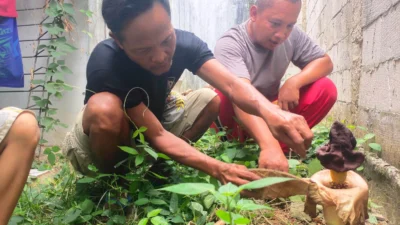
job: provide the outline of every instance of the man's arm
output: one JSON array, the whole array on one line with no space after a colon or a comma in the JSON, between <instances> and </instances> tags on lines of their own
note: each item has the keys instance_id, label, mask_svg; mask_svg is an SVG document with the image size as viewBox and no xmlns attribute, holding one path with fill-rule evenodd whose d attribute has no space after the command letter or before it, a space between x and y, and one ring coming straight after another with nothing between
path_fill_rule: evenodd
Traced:
<instances>
[{"instance_id":1,"label":"man's arm","mask_svg":"<svg viewBox=\"0 0 400 225\"><path fill-rule=\"evenodd\" d=\"M299 99L299 92L301 88L312 83L321 78L328 76L332 72L333 68L333 64L329 56L325 54L323 57L316 59L312 61L304 67L300 73L290 78L285 82L280 91L278 99L278 103L281 108L285 110L289 110L294 108L298 105Z\"/></svg>"},{"instance_id":2,"label":"man's arm","mask_svg":"<svg viewBox=\"0 0 400 225\"><path fill-rule=\"evenodd\" d=\"M224 183L231 182L240 185L247 183L247 182L259 179L259 177L246 169L246 167L232 164L227 164L210 157L200 152L181 139L172 134L164 129L161 124L151 111L150 112L142 102L141 104L128 110L127 113L137 127L145 126L147 130L144 134L149 142L154 148L170 157L174 160L180 163L202 171L218 179Z\"/></svg>"},{"instance_id":3,"label":"man's arm","mask_svg":"<svg viewBox=\"0 0 400 225\"><path fill-rule=\"evenodd\" d=\"M199 70L197 74L210 84L221 91L225 95L242 110L247 113L261 117L265 121L274 137L285 143L301 156L305 157L306 149L310 146L313 136L313 135L306 122L302 116L297 115L280 110L279 107L273 104L269 101L250 84L244 82L235 76L215 59L206 62Z\"/></svg>"},{"instance_id":4,"label":"man's arm","mask_svg":"<svg viewBox=\"0 0 400 225\"><path fill-rule=\"evenodd\" d=\"M288 172L288 162L280 146L279 142L275 139L270 131L268 126L262 118L246 113L234 104L233 105L234 111L239 120L242 124L251 137L255 139L256 143L259 145L261 150L259 160L259 167L264 168L273 169ZM244 83L250 83L249 79L241 78Z\"/></svg>"}]
</instances>

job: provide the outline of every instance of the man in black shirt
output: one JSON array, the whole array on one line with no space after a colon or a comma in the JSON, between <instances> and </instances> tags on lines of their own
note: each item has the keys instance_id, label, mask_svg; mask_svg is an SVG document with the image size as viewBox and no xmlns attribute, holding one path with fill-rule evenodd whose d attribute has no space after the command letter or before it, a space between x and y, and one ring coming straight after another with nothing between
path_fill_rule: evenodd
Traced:
<instances>
[{"instance_id":1,"label":"man in black shirt","mask_svg":"<svg viewBox=\"0 0 400 225\"><path fill-rule=\"evenodd\" d=\"M301 155L305 156L305 150L310 144L313 135L303 117L282 111L270 102L251 86L242 82L232 74L215 59L205 43L193 34L188 32L174 29L171 23L169 0L103 0L103 16L111 32L112 39L106 40L98 44L91 55L87 68L87 90L85 100L85 106L80 114L72 131L67 134L63 150L77 171L88 173L87 166L93 162L102 172L116 172L113 166L127 156L117 146L130 145L130 121L137 127L146 127L144 134L150 145L178 162L200 170L218 179L224 183L230 182L240 185L259 178L242 166L224 163L203 154L189 145L185 140L193 141L199 138L217 117L219 109L219 99L211 89L203 89L181 96L170 92L186 68L220 90L245 112L259 116L265 120L276 138L286 143Z\"/></svg>"}]
</instances>

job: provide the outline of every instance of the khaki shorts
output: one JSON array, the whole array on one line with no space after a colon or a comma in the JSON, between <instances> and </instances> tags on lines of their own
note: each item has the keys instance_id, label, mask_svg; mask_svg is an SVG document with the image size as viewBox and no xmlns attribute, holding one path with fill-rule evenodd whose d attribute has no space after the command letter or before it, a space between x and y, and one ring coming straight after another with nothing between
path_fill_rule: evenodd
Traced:
<instances>
[{"instance_id":1,"label":"khaki shorts","mask_svg":"<svg viewBox=\"0 0 400 225\"><path fill-rule=\"evenodd\" d=\"M93 173L88 168L89 164L93 164L93 157L91 149L90 151L89 137L83 132L82 121L85 106L78 115L75 123L71 131L67 133L67 134L62 145L62 150L67 159L70 161L76 171L86 175L90 175ZM192 92L187 95L185 101L185 111L183 117L172 124L168 130L179 138L185 131L190 129L199 115L208 104L217 94L209 88L204 88Z\"/></svg>"},{"instance_id":2,"label":"khaki shorts","mask_svg":"<svg viewBox=\"0 0 400 225\"><path fill-rule=\"evenodd\" d=\"M0 143L5 139L14 122L20 114L24 112L28 112L34 115L33 111L25 110L13 107L7 107L0 110Z\"/></svg>"}]
</instances>

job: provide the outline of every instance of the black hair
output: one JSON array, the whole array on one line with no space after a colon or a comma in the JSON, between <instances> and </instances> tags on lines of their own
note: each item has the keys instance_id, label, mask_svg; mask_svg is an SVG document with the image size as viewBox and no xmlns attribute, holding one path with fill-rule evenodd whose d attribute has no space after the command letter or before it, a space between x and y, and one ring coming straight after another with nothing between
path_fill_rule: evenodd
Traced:
<instances>
[{"instance_id":1,"label":"black hair","mask_svg":"<svg viewBox=\"0 0 400 225\"><path fill-rule=\"evenodd\" d=\"M142 14L153 8L155 3L160 3L164 7L170 17L171 13L169 2L169 0L103 0L102 7L102 14L106 24L113 34L122 42L123 38L121 34L123 30L128 23Z\"/></svg>"}]
</instances>

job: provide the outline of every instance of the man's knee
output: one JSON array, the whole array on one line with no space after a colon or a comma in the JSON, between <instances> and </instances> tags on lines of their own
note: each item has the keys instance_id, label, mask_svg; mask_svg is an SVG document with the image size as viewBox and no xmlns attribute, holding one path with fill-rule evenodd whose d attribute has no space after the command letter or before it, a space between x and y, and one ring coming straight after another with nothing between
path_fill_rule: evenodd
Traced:
<instances>
[{"instance_id":1,"label":"man's knee","mask_svg":"<svg viewBox=\"0 0 400 225\"><path fill-rule=\"evenodd\" d=\"M205 112L209 115L216 118L218 115L220 110L221 100L220 98L213 90L209 89L203 89L201 95L203 95L203 98L209 101L205 108ZM212 100L209 100L210 99Z\"/></svg>"},{"instance_id":2,"label":"man's knee","mask_svg":"<svg viewBox=\"0 0 400 225\"><path fill-rule=\"evenodd\" d=\"M332 104L332 105L336 102L337 98L337 90L336 86L332 80L328 78L324 77L326 78L323 78L318 81L321 88L324 93L323 95L326 100L326 102Z\"/></svg>"},{"instance_id":3,"label":"man's knee","mask_svg":"<svg viewBox=\"0 0 400 225\"><path fill-rule=\"evenodd\" d=\"M16 119L13 124L10 131L10 141L14 141L18 140L18 142L23 143L26 145L28 145L34 149L37 145L39 141L40 137L40 131L37 120L36 119L34 115L28 112L22 112Z\"/></svg>"},{"instance_id":4,"label":"man's knee","mask_svg":"<svg viewBox=\"0 0 400 225\"><path fill-rule=\"evenodd\" d=\"M105 131L113 133L120 133L124 122L128 123L127 120L122 109L122 101L116 96L110 93L104 92L103 93L99 93L91 97L88 102L83 115L83 125L85 133L93 129L100 131Z\"/></svg>"}]
</instances>

